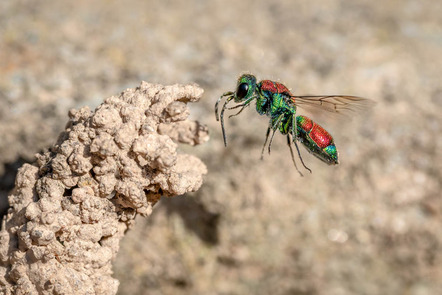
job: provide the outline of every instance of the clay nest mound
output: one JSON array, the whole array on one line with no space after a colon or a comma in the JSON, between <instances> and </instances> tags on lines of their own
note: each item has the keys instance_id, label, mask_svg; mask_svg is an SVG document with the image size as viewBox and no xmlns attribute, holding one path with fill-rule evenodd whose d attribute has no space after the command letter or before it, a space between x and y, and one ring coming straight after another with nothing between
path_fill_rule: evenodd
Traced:
<instances>
[{"instance_id":1,"label":"clay nest mound","mask_svg":"<svg viewBox=\"0 0 442 295\"><path fill-rule=\"evenodd\" d=\"M137 214L149 216L153 205L163 196L174 196L197 190L202 185L202 177L207 171L206 166L197 158L191 155L177 153L177 143L198 144L208 141L208 132L206 127L195 121L188 120L189 112L186 103L198 101L204 91L196 85L181 85L163 86L143 82L139 88L129 89L117 96L108 97L94 112L87 107L70 111L67 126L55 145L46 152L37 155L37 161L34 165L26 164L19 169L14 190L8 198L11 207L4 219L0 236L0 289L2 294L116 294L119 282L112 277L112 262L119 250L119 242Z\"/></svg>"}]
</instances>

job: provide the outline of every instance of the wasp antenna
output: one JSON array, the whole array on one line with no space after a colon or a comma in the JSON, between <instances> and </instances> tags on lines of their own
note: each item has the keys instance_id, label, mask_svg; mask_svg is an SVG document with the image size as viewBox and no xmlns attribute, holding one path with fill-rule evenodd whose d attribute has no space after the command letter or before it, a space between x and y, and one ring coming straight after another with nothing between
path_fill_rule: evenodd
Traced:
<instances>
[{"instance_id":1,"label":"wasp antenna","mask_svg":"<svg viewBox=\"0 0 442 295\"><path fill-rule=\"evenodd\" d=\"M233 96L229 96L231 97L228 97L226 101L225 101L221 110L220 116L221 122L222 131L223 135L224 145L227 146L227 142L226 137L224 123L224 112L228 103L233 99Z\"/></svg>"},{"instance_id":2,"label":"wasp antenna","mask_svg":"<svg viewBox=\"0 0 442 295\"><path fill-rule=\"evenodd\" d=\"M216 120L219 121L218 110L218 106L223 97L235 94L232 92L227 92L225 93L219 97L215 105L215 110Z\"/></svg>"}]
</instances>

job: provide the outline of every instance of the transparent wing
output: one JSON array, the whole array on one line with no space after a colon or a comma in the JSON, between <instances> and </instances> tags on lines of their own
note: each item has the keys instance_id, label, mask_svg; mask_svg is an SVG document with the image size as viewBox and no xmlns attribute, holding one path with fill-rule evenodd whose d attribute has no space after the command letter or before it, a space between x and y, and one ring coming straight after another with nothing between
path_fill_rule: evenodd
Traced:
<instances>
[{"instance_id":1,"label":"transparent wing","mask_svg":"<svg viewBox=\"0 0 442 295\"><path fill-rule=\"evenodd\" d=\"M344 114L344 115L366 110L367 110L374 106L375 102L369 99L364 98L355 96L335 95L314 95L310 96L292 96L291 99L295 105L308 110L320 109L329 112L339 114Z\"/></svg>"}]
</instances>

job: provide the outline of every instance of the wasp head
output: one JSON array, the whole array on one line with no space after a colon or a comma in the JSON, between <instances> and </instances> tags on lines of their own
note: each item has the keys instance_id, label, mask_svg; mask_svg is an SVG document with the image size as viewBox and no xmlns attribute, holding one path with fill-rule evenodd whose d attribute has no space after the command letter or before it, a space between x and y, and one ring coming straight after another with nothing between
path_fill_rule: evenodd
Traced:
<instances>
[{"instance_id":1,"label":"wasp head","mask_svg":"<svg viewBox=\"0 0 442 295\"><path fill-rule=\"evenodd\" d=\"M238 79L236 92L234 94L234 101L238 103L239 102L245 101L251 97L254 93L256 88L256 77L250 74L243 74Z\"/></svg>"}]
</instances>

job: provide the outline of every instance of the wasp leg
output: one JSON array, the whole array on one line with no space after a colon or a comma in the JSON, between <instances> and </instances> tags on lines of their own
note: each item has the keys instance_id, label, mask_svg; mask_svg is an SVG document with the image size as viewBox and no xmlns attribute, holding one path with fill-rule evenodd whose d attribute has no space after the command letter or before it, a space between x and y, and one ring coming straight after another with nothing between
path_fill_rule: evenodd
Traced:
<instances>
[{"instance_id":1,"label":"wasp leg","mask_svg":"<svg viewBox=\"0 0 442 295\"><path fill-rule=\"evenodd\" d=\"M261 156L261 160L263 160L263 158L265 147L267 143L271 128L271 125L270 123L266 133L266 136L264 144L262 148ZM271 121L269 122L271 123Z\"/></svg>"},{"instance_id":2,"label":"wasp leg","mask_svg":"<svg viewBox=\"0 0 442 295\"><path fill-rule=\"evenodd\" d=\"M269 155L271 151L271 147L273 139L273 138L277 129L284 117L284 114L281 114L272 126L273 132L271 137L270 140L268 148Z\"/></svg>"},{"instance_id":3,"label":"wasp leg","mask_svg":"<svg viewBox=\"0 0 442 295\"><path fill-rule=\"evenodd\" d=\"M229 118L239 115L244 109L250 105L251 104L243 104L230 108L228 108L229 110L239 108L237 107L242 107L237 113L229 116Z\"/></svg>"},{"instance_id":4,"label":"wasp leg","mask_svg":"<svg viewBox=\"0 0 442 295\"><path fill-rule=\"evenodd\" d=\"M232 95L235 93L231 92L227 92L225 93L221 96L218 99L215 105L215 110L216 120L219 121L218 110L218 106L222 98L226 96Z\"/></svg>"},{"instance_id":5,"label":"wasp leg","mask_svg":"<svg viewBox=\"0 0 442 295\"><path fill-rule=\"evenodd\" d=\"M312 171L309 167L308 168L305 164L302 158L300 153L299 148L295 140L293 140L294 143L297 150L298 155L304 168L310 172L311 174L312 172Z\"/></svg>"},{"instance_id":6,"label":"wasp leg","mask_svg":"<svg viewBox=\"0 0 442 295\"><path fill-rule=\"evenodd\" d=\"M287 143L289 147L292 159L293 162L296 169L300 175L301 176L303 177L303 175L299 169L298 168L295 160L293 151L291 143L290 135L288 133L287 136Z\"/></svg>"},{"instance_id":7,"label":"wasp leg","mask_svg":"<svg viewBox=\"0 0 442 295\"><path fill-rule=\"evenodd\" d=\"M270 155L271 151L271 146L273 139L274 136L276 132L276 129L273 129L273 132L271 137L270 140L268 147L268 152Z\"/></svg>"},{"instance_id":8,"label":"wasp leg","mask_svg":"<svg viewBox=\"0 0 442 295\"><path fill-rule=\"evenodd\" d=\"M297 137L297 133L296 118L294 114L292 118L292 123L293 143L294 143L297 150L298 155L301 162L304 168L310 172L311 174L312 172L312 170L306 166L301 156L299 148L296 141Z\"/></svg>"},{"instance_id":9,"label":"wasp leg","mask_svg":"<svg viewBox=\"0 0 442 295\"><path fill-rule=\"evenodd\" d=\"M239 115L245 108L249 106L251 101L257 97L255 96L253 97L252 97L248 99L243 103L239 105L232 107L226 109L230 110L235 109L237 108L242 107L237 113L229 116L229 118Z\"/></svg>"}]
</instances>

